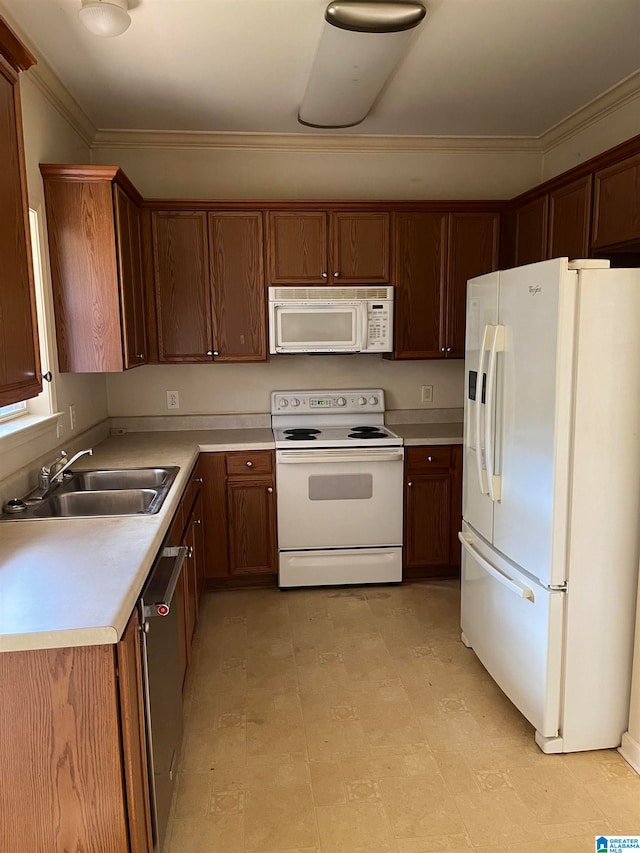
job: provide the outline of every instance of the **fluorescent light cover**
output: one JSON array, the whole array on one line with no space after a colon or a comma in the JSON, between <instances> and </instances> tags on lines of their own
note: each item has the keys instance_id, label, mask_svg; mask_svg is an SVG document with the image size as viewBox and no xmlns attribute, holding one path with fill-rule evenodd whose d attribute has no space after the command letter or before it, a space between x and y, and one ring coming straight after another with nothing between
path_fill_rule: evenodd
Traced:
<instances>
[{"instance_id":1,"label":"fluorescent light cover","mask_svg":"<svg viewBox=\"0 0 640 853\"><path fill-rule=\"evenodd\" d=\"M301 123L318 127L349 127L360 123L367 115L387 80L405 52L412 35L412 28L424 18L425 10L420 3L380 3L378 8L393 11L394 7L405 14L398 22L396 31L391 30L388 15L379 25L387 31L379 32L370 31L376 24L370 20L359 22L357 16L358 8L376 10L376 3L338 2L328 6L324 26L298 117ZM345 14L342 22L331 13L339 6L349 7L349 20ZM407 8L413 13L414 20L407 23ZM355 27L368 26L369 31L358 31Z\"/></svg>"}]
</instances>

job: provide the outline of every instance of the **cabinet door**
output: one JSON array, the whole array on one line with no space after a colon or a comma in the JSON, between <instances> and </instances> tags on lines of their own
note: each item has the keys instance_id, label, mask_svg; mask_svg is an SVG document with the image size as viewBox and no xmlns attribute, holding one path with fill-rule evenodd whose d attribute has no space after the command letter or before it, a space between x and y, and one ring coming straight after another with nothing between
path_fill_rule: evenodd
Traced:
<instances>
[{"instance_id":1,"label":"cabinet door","mask_svg":"<svg viewBox=\"0 0 640 853\"><path fill-rule=\"evenodd\" d=\"M448 358L463 358L465 349L465 326L467 281L471 278L498 269L498 247L500 218L498 214L486 213L456 213L449 216L449 228L446 323L445 350Z\"/></svg>"},{"instance_id":2,"label":"cabinet door","mask_svg":"<svg viewBox=\"0 0 640 853\"><path fill-rule=\"evenodd\" d=\"M139 625L137 609L132 615L117 647L118 675L124 775L131 847L131 853L149 853L153 848L146 742Z\"/></svg>"},{"instance_id":3,"label":"cabinet door","mask_svg":"<svg viewBox=\"0 0 640 853\"><path fill-rule=\"evenodd\" d=\"M241 479L228 479L227 484L227 499L229 534L229 561L231 574L243 574L276 573L276 560L275 493L272 479L245 478Z\"/></svg>"},{"instance_id":4,"label":"cabinet door","mask_svg":"<svg viewBox=\"0 0 640 853\"><path fill-rule=\"evenodd\" d=\"M196 562L196 547L193 520L191 520L185 532L184 543L190 551L184 561L183 566L185 597L184 605L185 609L185 630L188 660L190 660L190 651L197 620L198 604Z\"/></svg>"},{"instance_id":5,"label":"cabinet door","mask_svg":"<svg viewBox=\"0 0 640 853\"><path fill-rule=\"evenodd\" d=\"M399 213L394 216L395 262L395 309L394 357L401 359L414 359L443 357L441 350L444 333L444 292L446 268L447 213Z\"/></svg>"},{"instance_id":6,"label":"cabinet door","mask_svg":"<svg viewBox=\"0 0 640 853\"><path fill-rule=\"evenodd\" d=\"M640 153L595 173L594 192L594 211L592 241L593 248L597 248L640 240Z\"/></svg>"},{"instance_id":7,"label":"cabinet door","mask_svg":"<svg viewBox=\"0 0 640 853\"><path fill-rule=\"evenodd\" d=\"M548 211L548 195L543 195L518 208L515 213L515 265L519 266L547 259L547 233Z\"/></svg>"},{"instance_id":8,"label":"cabinet door","mask_svg":"<svg viewBox=\"0 0 640 853\"><path fill-rule=\"evenodd\" d=\"M267 357L266 334L266 304L263 262L263 236L262 213L258 212L228 212L209 214L210 255L213 310L214 353L216 361L265 361Z\"/></svg>"},{"instance_id":9,"label":"cabinet door","mask_svg":"<svg viewBox=\"0 0 640 853\"><path fill-rule=\"evenodd\" d=\"M202 492L199 492L193 510L194 549L196 584L196 595L199 611L199 603L205 587L206 572L205 553L204 527L203 520L203 501Z\"/></svg>"},{"instance_id":10,"label":"cabinet door","mask_svg":"<svg viewBox=\"0 0 640 853\"><path fill-rule=\"evenodd\" d=\"M332 213L331 218L331 267L329 271L329 280L331 284L360 283L388 283L390 276L389 249L390 241L389 213L364 213Z\"/></svg>"},{"instance_id":11,"label":"cabinet door","mask_svg":"<svg viewBox=\"0 0 640 853\"><path fill-rule=\"evenodd\" d=\"M452 482L450 472L445 470L431 474L411 474L407 482L406 499L406 521L405 566L410 569L450 565L451 559L451 492Z\"/></svg>"},{"instance_id":12,"label":"cabinet door","mask_svg":"<svg viewBox=\"0 0 640 853\"><path fill-rule=\"evenodd\" d=\"M28 210L17 75L3 59L0 52L0 268L1 272L0 299L0 406L8 405L36 396L41 390L35 300L28 223Z\"/></svg>"},{"instance_id":13,"label":"cabinet door","mask_svg":"<svg viewBox=\"0 0 640 853\"><path fill-rule=\"evenodd\" d=\"M153 231L154 263L159 363L210 362L212 357L212 339L207 222L207 214L203 212L154 211L152 219Z\"/></svg>"},{"instance_id":14,"label":"cabinet door","mask_svg":"<svg viewBox=\"0 0 640 853\"><path fill-rule=\"evenodd\" d=\"M227 510L225 453L204 453L200 455L198 469L203 481L201 489L202 499L202 512L204 539L204 557L206 578L225 578L229 576Z\"/></svg>"},{"instance_id":15,"label":"cabinet door","mask_svg":"<svg viewBox=\"0 0 640 853\"><path fill-rule=\"evenodd\" d=\"M114 185L114 204L116 219L116 235L118 247L118 261L121 309L122 337L124 349L124 365L128 368L146 363L147 357L144 281L142 265L142 253L140 211L137 206L119 186Z\"/></svg>"},{"instance_id":16,"label":"cabinet door","mask_svg":"<svg viewBox=\"0 0 640 853\"><path fill-rule=\"evenodd\" d=\"M271 211L268 216L268 257L269 281L270 285L291 284L321 285L327 283L328 273L327 214L322 211Z\"/></svg>"},{"instance_id":17,"label":"cabinet door","mask_svg":"<svg viewBox=\"0 0 640 853\"><path fill-rule=\"evenodd\" d=\"M548 257L553 258L566 256L570 259L589 257L589 247L591 204L591 187L592 179L590 175L552 191L549 195L549 226Z\"/></svg>"}]
</instances>

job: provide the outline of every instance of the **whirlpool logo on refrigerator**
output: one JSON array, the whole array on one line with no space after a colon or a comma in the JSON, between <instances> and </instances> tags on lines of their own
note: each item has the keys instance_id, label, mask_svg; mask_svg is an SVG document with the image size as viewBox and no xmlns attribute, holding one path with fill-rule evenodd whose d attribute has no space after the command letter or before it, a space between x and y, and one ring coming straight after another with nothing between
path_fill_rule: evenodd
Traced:
<instances>
[{"instance_id":1,"label":"whirlpool logo on refrigerator","mask_svg":"<svg viewBox=\"0 0 640 853\"><path fill-rule=\"evenodd\" d=\"M534 296L538 293L541 292L542 289L540 285L529 285L528 290L530 294Z\"/></svg>"}]
</instances>

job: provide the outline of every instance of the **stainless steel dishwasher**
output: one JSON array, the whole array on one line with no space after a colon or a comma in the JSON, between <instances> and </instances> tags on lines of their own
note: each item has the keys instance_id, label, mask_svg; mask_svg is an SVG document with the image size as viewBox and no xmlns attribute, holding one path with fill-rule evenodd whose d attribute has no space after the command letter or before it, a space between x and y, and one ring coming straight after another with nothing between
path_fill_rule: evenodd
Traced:
<instances>
[{"instance_id":1,"label":"stainless steel dishwasher","mask_svg":"<svg viewBox=\"0 0 640 853\"><path fill-rule=\"evenodd\" d=\"M178 608L171 605L184 559L188 552L187 546L163 547L154 565L139 600L145 697L146 734L147 738L154 851L162 851L175 783L183 731L182 682L180 667L180 656Z\"/></svg>"}]
</instances>

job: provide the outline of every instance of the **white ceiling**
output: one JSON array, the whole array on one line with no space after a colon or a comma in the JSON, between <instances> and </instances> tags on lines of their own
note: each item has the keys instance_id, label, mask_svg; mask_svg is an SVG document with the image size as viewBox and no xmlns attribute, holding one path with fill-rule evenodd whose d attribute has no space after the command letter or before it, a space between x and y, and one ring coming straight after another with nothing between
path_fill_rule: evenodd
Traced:
<instances>
[{"instance_id":1,"label":"white ceiling","mask_svg":"<svg viewBox=\"0 0 640 853\"><path fill-rule=\"evenodd\" d=\"M83 28L77 14L81 0L2 0L9 13L98 129L128 129L283 133L319 133L301 126L296 119L329 0L130 0L132 23L125 35L107 40L92 35ZM424 0L428 11L411 44L409 52L364 123L346 133L427 135L538 136L640 68L640 0Z\"/></svg>"}]
</instances>

